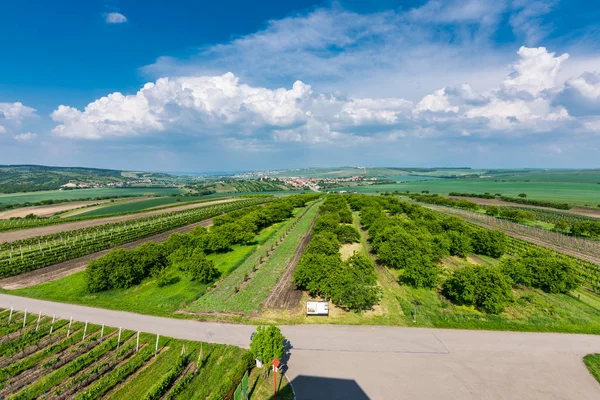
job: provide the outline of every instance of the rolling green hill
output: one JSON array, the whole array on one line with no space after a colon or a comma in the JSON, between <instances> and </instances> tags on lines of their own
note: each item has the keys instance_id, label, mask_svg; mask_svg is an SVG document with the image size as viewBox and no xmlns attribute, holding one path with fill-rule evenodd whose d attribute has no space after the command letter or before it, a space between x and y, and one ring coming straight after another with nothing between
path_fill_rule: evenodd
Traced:
<instances>
[{"instance_id":1,"label":"rolling green hill","mask_svg":"<svg viewBox=\"0 0 600 400\"><path fill-rule=\"evenodd\" d=\"M11 193L55 190L68 183L92 185L105 185L109 183L140 180L145 179L151 179L154 186L164 185L178 180L179 178L166 174L160 173L139 172L104 169L73 167L59 167L32 165L0 165L0 193Z\"/></svg>"}]
</instances>

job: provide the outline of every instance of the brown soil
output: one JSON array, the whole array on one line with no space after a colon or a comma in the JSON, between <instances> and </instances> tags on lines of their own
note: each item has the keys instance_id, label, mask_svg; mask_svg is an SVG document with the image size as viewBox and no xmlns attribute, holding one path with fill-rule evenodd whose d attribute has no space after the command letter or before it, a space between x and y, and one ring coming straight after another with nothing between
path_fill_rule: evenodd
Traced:
<instances>
[{"instance_id":1,"label":"brown soil","mask_svg":"<svg viewBox=\"0 0 600 400\"><path fill-rule=\"evenodd\" d=\"M70 202L66 203L49 205L19 208L2 212L0 212L0 219L6 219L18 217L21 218L30 214L34 214L40 217L48 217L60 212L86 207L82 211L83 212L90 210L87 206L107 203L110 200L95 200L97 201L92 201Z\"/></svg>"},{"instance_id":2,"label":"brown soil","mask_svg":"<svg viewBox=\"0 0 600 400\"><path fill-rule=\"evenodd\" d=\"M299 260L305 249L312 237L312 228L314 224L314 220L313 220L308 230L302 239L294 254L290 260L283 275L273 289L271 293L263 305L264 309L274 308L291 310L296 308L302 297L303 293L302 291L297 289L296 285L293 282L293 274L297 266Z\"/></svg>"},{"instance_id":3,"label":"brown soil","mask_svg":"<svg viewBox=\"0 0 600 400\"><path fill-rule=\"evenodd\" d=\"M71 230L79 229L111 223L133 220L154 215L158 215L176 211L180 211L217 204L226 203L238 200L239 199L225 199L216 201L186 205L170 208L139 213L121 216L95 219L42 227L12 231L0 233L0 243L9 242L17 240L21 240L34 237L58 233Z\"/></svg>"},{"instance_id":4,"label":"brown soil","mask_svg":"<svg viewBox=\"0 0 600 400\"><path fill-rule=\"evenodd\" d=\"M360 252L361 248L361 244L359 243L348 243L350 244L345 244L340 247L340 255L342 260L345 261L351 257L355 252Z\"/></svg>"},{"instance_id":5,"label":"brown soil","mask_svg":"<svg viewBox=\"0 0 600 400\"><path fill-rule=\"evenodd\" d=\"M482 205L493 205L500 206L519 207L554 211L575 214L593 217L600 218L600 209L597 210L588 208L575 207L568 210L562 210L554 209L546 207L537 206L515 203L494 199L486 199L475 197L449 196L444 196L456 200L466 200Z\"/></svg>"},{"instance_id":6,"label":"brown soil","mask_svg":"<svg viewBox=\"0 0 600 400\"><path fill-rule=\"evenodd\" d=\"M44 282L57 280L70 275L84 270L89 262L93 259L99 258L114 249L113 248L90 254L71 260L12 277L0 280L0 288L7 290L14 290L37 285ZM143 243L150 241L157 242L165 242L172 233L186 233L199 226L209 227L212 223L212 219L208 219L201 222L174 229L144 238L116 247L117 248L131 249L136 247Z\"/></svg>"}]
</instances>

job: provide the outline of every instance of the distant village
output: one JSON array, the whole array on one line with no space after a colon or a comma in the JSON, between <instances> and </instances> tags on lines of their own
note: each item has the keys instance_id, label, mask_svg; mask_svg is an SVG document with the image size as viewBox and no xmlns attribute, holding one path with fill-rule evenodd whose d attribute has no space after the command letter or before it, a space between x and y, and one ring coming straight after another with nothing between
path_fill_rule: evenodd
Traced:
<instances>
[{"instance_id":1,"label":"distant village","mask_svg":"<svg viewBox=\"0 0 600 400\"><path fill-rule=\"evenodd\" d=\"M59 190L82 189L98 188L107 187L127 187L138 184L151 184L153 180L149 179L141 179L137 180L116 182L112 182L104 184L96 183L76 183L70 182L61 186Z\"/></svg>"},{"instance_id":2,"label":"distant village","mask_svg":"<svg viewBox=\"0 0 600 400\"><path fill-rule=\"evenodd\" d=\"M367 182L372 183L378 179L374 177L369 178L358 176L339 178L316 178L294 177L272 177L264 175L259 178L262 181L274 181L281 182L292 187L301 189L304 188L309 188L316 191L328 186L337 185L344 183L357 182Z\"/></svg>"}]
</instances>

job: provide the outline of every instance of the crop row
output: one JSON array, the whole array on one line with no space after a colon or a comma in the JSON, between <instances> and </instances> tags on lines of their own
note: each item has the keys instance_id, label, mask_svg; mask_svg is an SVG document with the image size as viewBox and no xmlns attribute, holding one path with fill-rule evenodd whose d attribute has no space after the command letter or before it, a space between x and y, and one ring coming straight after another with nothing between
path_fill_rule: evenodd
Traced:
<instances>
[{"instance_id":1,"label":"crop row","mask_svg":"<svg viewBox=\"0 0 600 400\"><path fill-rule=\"evenodd\" d=\"M225 204L216 205L144 218L129 222L107 224L102 226L87 228L2 244L0 250L0 277L13 276L110 248L179 227L191 224L234 210L265 202L265 198L248 199Z\"/></svg>"},{"instance_id":2,"label":"crop row","mask_svg":"<svg viewBox=\"0 0 600 400\"><path fill-rule=\"evenodd\" d=\"M12 231L16 230L58 225L71 222L75 222L98 219L105 218L109 215L106 214L102 214L98 215L88 215L74 216L67 219L57 216L46 218L22 218L0 219L0 232ZM161 208L167 208L174 207L185 204L196 204L215 200L215 198L210 198L212 199L197 201L186 201L185 203L171 204ZM136 210L114 213L109 214L112 217L135 214L150 210Z\"/></svg>"}]
</instances>

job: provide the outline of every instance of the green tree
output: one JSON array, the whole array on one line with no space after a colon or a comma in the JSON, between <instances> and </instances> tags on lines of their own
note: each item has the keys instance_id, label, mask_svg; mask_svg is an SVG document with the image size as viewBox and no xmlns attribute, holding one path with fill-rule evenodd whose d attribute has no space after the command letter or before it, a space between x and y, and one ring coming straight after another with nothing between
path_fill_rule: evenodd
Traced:
<instances>
[{"instance_id":1,"label":"green tree","mask_svg":"<svg viewBox=\"0 0 600 400\"><path fill-rule=\"evenodd\" d=\"M285 339L279 328L273 325L268 326L259 326L253 336L251 341L250 348L255 358L268 365L276 358L281 360L283 357L285 349L284 345Z\"/></svg>"},{"instance_id":2,"label":"green tree","mask_svg":"<svg viewBox=\"0 0 600 400\"><path fill-rule=\"evenodd\" d=\"M566 221L562 219L558 221L557 221L554 227L557 230L565 232L569 230L570 226L567 221Z\"/></svg>"},{"instance_id":3,"label":"green tree","mask_svg":"<svg viewBox=\"0 0 600 400\"><path fill-rule=\"evenodd\" d=\"M526 198L527 196L527 194L525 193L519 193L518 196L522 198Z\"/></svg>"},{"instance_id":4,"label":"green tree","mask_svg":"<svg viewBox=\"0 0 600 400\"><path fill-rule=\"evenodd\" d=\"M455 270L451 276L445 281L443 289L443 294L457 304L473 305L478 309L487 313L497 314L503 312L508 304L513 298L509 279L496 268L480 266L470 266Z\"/></svg>"},{"instance_id":5,"label":"green tree","mask_svg":"<svg viewBox=\"0 0 600 400\"><path fill-rule=\"evenodd\" d=\"M500 207L491 205L493 206L488 206L486 210L486 214L492 216L498 216L500 213Z\"/></svg>"}]
</instances>

